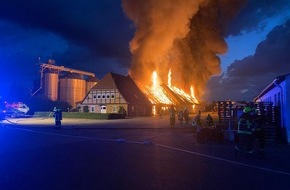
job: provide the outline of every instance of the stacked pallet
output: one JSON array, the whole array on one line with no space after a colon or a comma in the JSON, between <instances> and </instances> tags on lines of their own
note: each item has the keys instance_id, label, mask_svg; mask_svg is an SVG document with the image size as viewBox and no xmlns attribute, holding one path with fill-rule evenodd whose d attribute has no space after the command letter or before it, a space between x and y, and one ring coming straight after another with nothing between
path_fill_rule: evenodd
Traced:
<instances>
[{"instance_id":1,"label":"stacked pallet","mask_svg":"<svg viewBox=\"0 0 290 190\"><path fill-rule=\"evenodd\" d=\"M277 124L278 120L277 119L277 115L278 113L276 112L272 102L259 102L254 104L257 110L258 114L258 115L260 118L259 126L260 124L265 132L265 138L267 143L273 143L277 141L277 133L276 135L277 128Z\"/></svg>"},{"instance_id":2,"label":"stacked pallet","mask_svg":"<svg viewBox=\"0 0 290 190\"><path fill-rule=\"evenodd\" d=\"M233 102L231 101L219 101L217 102L218 112L219 124L225 127L226 128L231 127L231 129L237 129L237 120L235 116L233 106Z\"/></svg>"},{"instance_id":3,"label":"stacked pallet","mask_svg":"<svg viewBox=\"0 0 290 190\"><path fill-rule=\"evenodd\" d=\"M258 117L259 119L259 125L262 126L262 127L265 132L265 136L267 144L268 143L276 142L277 140L277 126L279 126L279 112L278 108L273 106L272 102L259 102L257 103L252 103L252 106L256 108ZM226 129L230 126L232 130L237 130L239 117L241 114L244 108L245 104L241 103L242 102L222 101L218 101L217 103L219 120L219 124L225 126Z\"/></svg>"}]
</instances>

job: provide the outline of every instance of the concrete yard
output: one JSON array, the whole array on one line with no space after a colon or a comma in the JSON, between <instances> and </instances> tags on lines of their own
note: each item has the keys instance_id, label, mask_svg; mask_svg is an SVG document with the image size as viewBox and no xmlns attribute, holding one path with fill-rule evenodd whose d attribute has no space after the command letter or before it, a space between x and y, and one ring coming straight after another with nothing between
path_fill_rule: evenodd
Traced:
<instances>
[{"instance_id":1,"label":"concrete yard","mask_svg":"<svg viewBox=\"0 0 290 190\"><path fill-rule=\"evenodd\" d=\"M54 129L54 118L19 118L9 119L0 123L0 189L12 190L17 189L41 190L50 189L90 189L186 189L223 189L227 190L236 189L288 189L290 185L290 149L289 145L269 144L266 148L266 156L262 159L256 154L241 154L236 158L234 154L234 143L226 141L222 143L210 142L203 144L197 143L193 136L191 125L177 123L174 128L170 128L168 117L142 117L119 120L102 120L68 119L64 118L61 129Z\"/></svg>"}]
</instances>

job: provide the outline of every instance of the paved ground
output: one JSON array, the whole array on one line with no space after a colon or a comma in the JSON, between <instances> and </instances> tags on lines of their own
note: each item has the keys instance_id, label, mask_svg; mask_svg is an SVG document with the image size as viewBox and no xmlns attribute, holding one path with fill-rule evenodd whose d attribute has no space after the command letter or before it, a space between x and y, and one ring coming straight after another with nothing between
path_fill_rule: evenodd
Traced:
<instances>
[{"instance_id":1,"label":"paved ground","mask_svg":"<svg viewBox=\"0 0 290 190\"><path fill-rule=\"evenodd\" d=\"M230 142L217 143L211 142L204 144L197 143L193 137L191 126L178 123L175 128L169 128L169 117L146 117L121 120L104 120L64 119L62 129L53 129L54 122L52 118L40 118L10 119L0 124L0 189L8 190L19 189L71 189L194 189L289 189L290 183L290 147L286 145L268 145L266 151L266 157L262 159L256 154L251 155L241 154L235 157L233 149L234 144Z\"/></svg>"}]
</instances>

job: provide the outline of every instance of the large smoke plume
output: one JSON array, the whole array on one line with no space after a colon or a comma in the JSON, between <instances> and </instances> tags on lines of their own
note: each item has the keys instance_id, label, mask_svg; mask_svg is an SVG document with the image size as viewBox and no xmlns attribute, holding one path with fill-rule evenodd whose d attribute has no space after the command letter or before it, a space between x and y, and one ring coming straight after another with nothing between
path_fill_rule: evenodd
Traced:
<instances>
[{"instance_id":1,"label":"large smoke plume","mask_svg":"<svg viewBox=\"0 0 290 190\"><path fill-rule=\"evenodd\" d=\"M206 83L212 75L219 74L221 70L218 54L226 53L227 49L227 45L224 39L225 31L232 17L236 15L240 7L244 4L245 0L123 0L123 8L128 17L133 20L136 28L135 36L130 43L130 48L132 55L132 65L130 69L130 75L137 81L144 83L150 83L150 77L153 71L156 69L163 83L167 83L167 74L169 69L172 68L172 84L178 87L188 91L191 85L194 87L196 96L200 98L203 94Z\"/></svg>"}]
</instances>

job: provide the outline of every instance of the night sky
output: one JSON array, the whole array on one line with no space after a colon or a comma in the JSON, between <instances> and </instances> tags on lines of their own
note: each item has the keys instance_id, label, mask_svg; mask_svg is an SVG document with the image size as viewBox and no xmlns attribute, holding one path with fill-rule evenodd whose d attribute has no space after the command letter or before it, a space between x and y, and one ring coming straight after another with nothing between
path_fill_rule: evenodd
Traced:
<instances>
[{"instance_id":1,"label":"night sky","mask_svg":"<svg viewBox=\"0 0 290 190\"><path fill-rule=\"evenodd\" d=\"M33 81L39 79L39 64L51 59L55 60L57 65L78 69L95 73L98 78L102 78L109 71L126 75L131 65L131 58L129 43L134 36L135 29L134 24L125 14L120 0L73 0L69 1L61 0L53 0L49 1L41 0L1 0L0 5L0 85L0 96L4 97L8 95L11 87L21 88L28 92L33 88ZM289 55L290 43L290 0L250 0L241 9L238 15L230 23L224 35L228 45L228 53L220 55L222 72L220 76L215 76L207 83L206 100L251 100L263 90L276 77L283 74L290 73Z\"/></svg>"}]
</instances>

